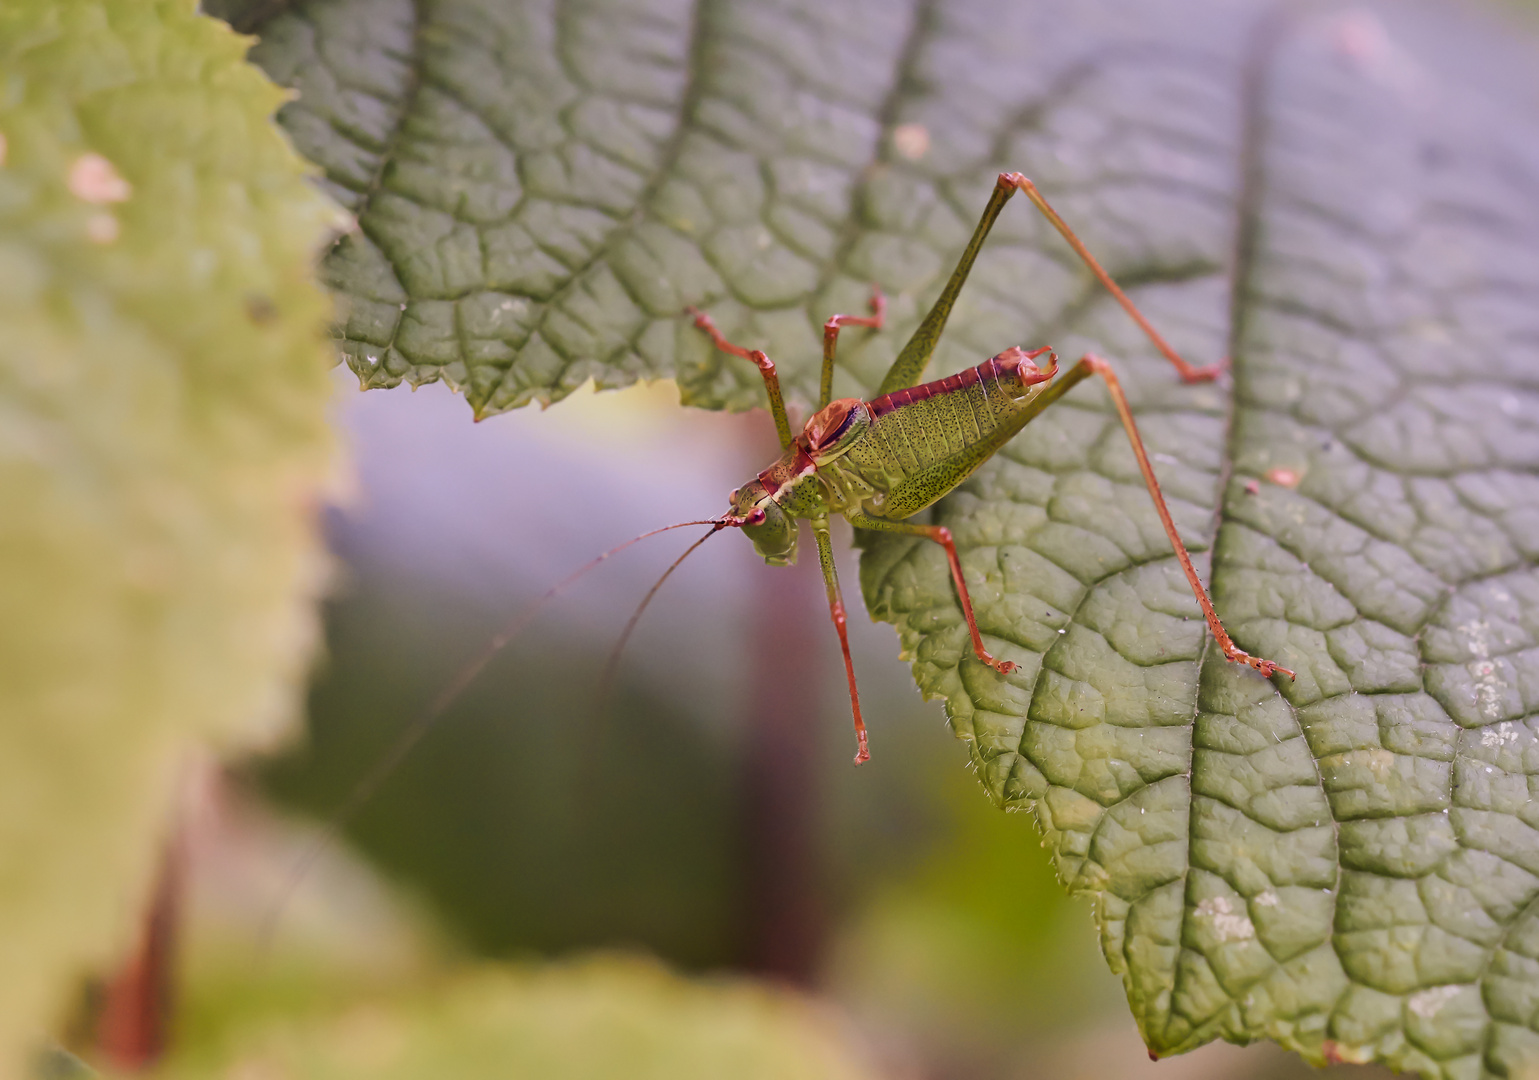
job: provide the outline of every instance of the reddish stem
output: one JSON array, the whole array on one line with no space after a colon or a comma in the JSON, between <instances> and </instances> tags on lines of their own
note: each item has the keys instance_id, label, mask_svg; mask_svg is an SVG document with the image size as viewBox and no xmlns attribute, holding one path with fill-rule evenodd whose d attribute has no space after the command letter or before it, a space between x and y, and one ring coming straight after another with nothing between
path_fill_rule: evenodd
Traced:
<instances>
[{"instance_id":1,"label":"reddish stem","mask_svg":"<svg viewBox=\"0 0 1539 1080\"><path fill-rule=\"evenodd\" d=\"M107 982L96 1026L97 1049L113 1070L141 1071L155 1064L167 1050L172 1008L178 926L183 887L184 857L180 836L173 836L164 850L138 943L126 963Z\"/></svg>"}]
</instances>

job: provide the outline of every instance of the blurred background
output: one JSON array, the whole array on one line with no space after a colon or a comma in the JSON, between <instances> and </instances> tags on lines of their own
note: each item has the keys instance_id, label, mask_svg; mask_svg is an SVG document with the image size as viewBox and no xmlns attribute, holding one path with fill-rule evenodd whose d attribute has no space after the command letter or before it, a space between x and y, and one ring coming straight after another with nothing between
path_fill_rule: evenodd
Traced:
<instances>
[{"instance_id":1,"label":"blurred background","mask_svg":"<svg viewBox=\"0 0 1539 1080\"><path fill-rule=\"evenodd\" d=\"M1001 813L984 797L937 703L918 699L889 626L851 619L853 645L873 759L858 770L839 653L814 558L793 569L766 568L742 537L727 532L703 547L666 583L620 660L607 697L599 678L627 617L660 573L703 529L678 530L646 541L609 560L564 592L467 689L294 885L293 874L319 833L401 732L530 600L602 550L650 528L719 513L729 492L774 457L774 431L765 412L729 416L679 408L670 382L469 423L465 403L442 388L338 395L339 420L353 438L358 488L327 515L338 575L326 615L326 653L311 688L308 738L285 753L229 774L209 765L190 785L184 840L183 980L172 1015L173 1071L229 1059L228 1042L265 1010L291 1016L299 1003L323 1011L488 959L533 973L598 954L648 958L686 976L736 977L791 990L834 1026L833 1042L865 1075L912 1078L1293 1077L1315 1072L1272 1046L1216 1046L1153 1065L1098 950L1089 904L1063 895L1029 816ZM847 528L837 541L846 594L858 612L857 560Z\"/></svg>"}]
</instances>

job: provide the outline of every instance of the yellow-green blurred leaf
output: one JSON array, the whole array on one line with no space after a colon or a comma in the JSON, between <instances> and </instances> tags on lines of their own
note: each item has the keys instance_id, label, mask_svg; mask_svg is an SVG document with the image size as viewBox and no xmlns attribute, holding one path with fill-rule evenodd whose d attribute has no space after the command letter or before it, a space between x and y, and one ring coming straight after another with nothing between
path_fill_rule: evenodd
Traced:
<instances>
[{"instance_id":1,"label":"yellow-green blurred leaf","mask_svg":"<svg viewBox=\"0 0 1539 1080\"><path fill-rule=\"evenodd\" d=\"M84 1L9 3L0 12L0 149L0 725L0 1076L15 1075L86 969L109 962L132 936L181 763L196 746L237 747L280 732L314 635L311 607L322 569L312 522L318 490L332 470L326 404L325 301L310 280L313 253L336 214L307 184L304 168L269 120L284 96L243 60L246 42L186 2Z\"/></svg>"},{"instance_id":2,"label":"yellow-green blurred leaf","mask_svg":"<svg viewBox=\"0 0 1539 1080\"><path fill-rule=\"evenodd\" d=\"M269 1020L236 1037L229 1061L174 1060L161 1075L166 1078L230 1075L290 1080L396 1080L494 1076L503 1080L717 1080L858 1080L875 1075L843 1041L837 1018L795 995L738 980L685 980L646 960L609 957L529 971L486 969L404 999L353 1004L337 1015L315 1020Z\"/></svg>"}]
</instances>

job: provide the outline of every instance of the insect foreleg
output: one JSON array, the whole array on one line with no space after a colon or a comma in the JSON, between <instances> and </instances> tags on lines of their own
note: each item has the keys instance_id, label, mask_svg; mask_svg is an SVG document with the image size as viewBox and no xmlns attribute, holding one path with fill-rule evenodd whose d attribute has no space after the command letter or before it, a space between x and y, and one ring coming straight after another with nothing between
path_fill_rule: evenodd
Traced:
<instances>
[{"instance_id":1,"label":"insect foreleg","mask_svg":"<svg viewBox=\"0 0 1539 1080\"><path fill-rule=\"evenodd\" d=\"M1200 367L1190 364L1175 351L1156 330L1098 262L1074 232L1042 195L1033 182L1020 173L1003 173L997 183L1018 188L1054 226L1099 281L1114 297L1158 349L1177 369L1184 382L1210 381L1224 370L1224 363Z\"/></svg>"},{"instance_id":2,"label":"insect foreleg","mask_svg":"<svg viewBox=\"0 0 1539 1080\"><path fill-rule=\"evenodd\" d=\"M775 365L763 351L749 349L729 343L709 316L691 305L684 310L693 317L695 326L708 334L716 348L735 356L751 360L759 368L767 388L770 410L775 422L782 449L788 448L792 441L792 434Z\"/></svg>"},{"instance_id":3,"label":"insect foreleg","mask_svg":"<svg viewBox=\"0 0 1539 1080\"><path fill-rule=\"evenodd\" d=\"M1130 441L1144 479L1162 523L1215 639L1227 660L1247 665L1268 676L1278 671L1293 679L1295 673L1268 660L1251 656L1236 646L1219 619L1212 603L1196 572L1188 553L1177 531L1135 424L1127 399L1113 370L1107 362L1094 354L1087 354L1068 372L1069 377L1080 371L1101 376L1105 380L1120 419Z\"/></svg>"},{"instance_id":4,"label":"insect foreleg","mask_svg":"<svg viewBox=\"0 0 1539 1080\"><path fill-rule=\"evenodd\" d=\"M1011 661L1002 661L995 658L985 648L975 617L969 592L964 579L958 554L950 530L945 527L876 518L854 511L847 511L845 516L855 527L903 534L923 536L940 544L945 549L966 622L971 636L975 653L982 662L1004 674L1011 674L1018 666Z\"/></svg>"},{"instance_id":5,"label":"insect foreleg","mask_svg":"<svg viewBox=\"0 0 1539 1080\"><path fill-rule=\"evenodd\" d=\"M834 560L827 516L810 519L816 541L830 608L831 617L838 633L847 675L858 747L854 761L857 765L869 760L868 737L861 713L855 674L847 636L847 619Z\"/></svg>"},{"instance_id":6,"label":"insect foreleg","mask_svg":"<svg viewBox=\"0 0 1539 1080\"><path fill-rule=\"evenodd\" d=\"M884 326L887 299L879 287L873 286L870 304L872 316L859 316L836 314L826 321L823 328L823 361L817 410L821 411L832 399L832 385L834 370L835 351L840 329L846 325L861 326L879 330Z\"/></svg>"}]
</instances>

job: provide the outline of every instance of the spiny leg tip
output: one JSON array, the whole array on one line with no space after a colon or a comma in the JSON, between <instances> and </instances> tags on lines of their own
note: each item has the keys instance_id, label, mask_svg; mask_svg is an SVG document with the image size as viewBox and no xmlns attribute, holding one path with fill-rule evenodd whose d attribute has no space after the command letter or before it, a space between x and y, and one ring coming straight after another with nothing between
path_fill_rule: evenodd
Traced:
<instances>
[{"instance_id":1,"label":"spiny leg tip","mask_svg":"<svg viewBox=\"0 0 1539 1080\"><path fill-rule=\"evenodd\" d=\"M853 759L853 763L857 766L864 764L870 760L870 756L866 747L862 746L857 752Z\"/></svg>"},{"instance_id":2,"label":"spiny leg tip","mask_svg":"<svg viewBox=\"0 0 1539 1080\"><path fill-rule=\"evenodd\" d=\"M1282 674L1287 676L1292 682L1297 680L1294 672L1273 662L1254 658L1250 658L1250 662L1253 667L1266 677L1270 677L1275 674Z\"/></svg>"},{"instance_id":3,"label":"spiny leg tip","mask_svg":"<svg viewBox=\"0 0 1539 1080\"><path fill-rule=\"evenodd\" d=\"M1253 656L1235 647L1232 651L1226 649L1225 657L1229 662L1241 664L1252 668L1265 677L1280 673L1288 676L1290 680L1297 681L1294 672L1272 661Z\"/></svg>"}]
</instances>

